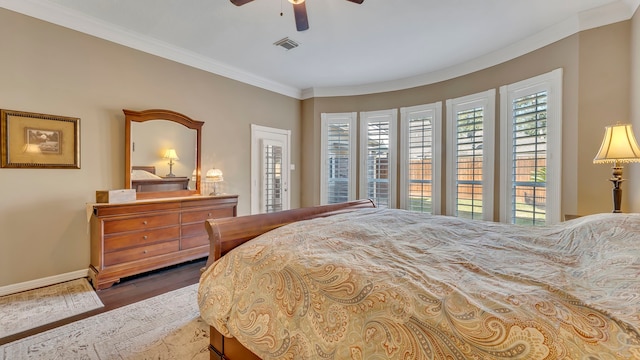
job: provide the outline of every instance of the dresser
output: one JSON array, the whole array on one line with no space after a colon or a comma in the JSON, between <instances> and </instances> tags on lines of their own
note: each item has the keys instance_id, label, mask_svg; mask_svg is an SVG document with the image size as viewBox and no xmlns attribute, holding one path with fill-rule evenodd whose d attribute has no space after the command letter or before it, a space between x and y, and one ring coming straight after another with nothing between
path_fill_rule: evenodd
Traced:
<instances>
[{"instance_id":1,"label":"dresser","mask_svg":"<svg viewBox=\"0 0 640 360\"><path fill-rule=\"evenodd\" d=\"M223 195L219 196L195 196L136 201L118 204L93 204L90 222L91 232L91 252L90 279L96 289L108 288L125 277L196 259L207 257L209 253L208 235L204 224L206 219L215 218L232 217L237 215L237 195Z\"/></svg>"}]
</instances>

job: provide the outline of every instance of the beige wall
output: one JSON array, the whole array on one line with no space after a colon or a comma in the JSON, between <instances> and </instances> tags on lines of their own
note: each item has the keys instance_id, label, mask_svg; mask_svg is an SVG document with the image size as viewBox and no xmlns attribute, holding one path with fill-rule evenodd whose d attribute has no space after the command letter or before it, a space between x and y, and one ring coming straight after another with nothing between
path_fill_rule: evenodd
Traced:
<instances>
[{"instance_id":1,"label":"beige wall","mask_svg":"<svg viewBox=\"0 0 640 360\"><path fill-rule=\"evenodd\" d=\"M630 62L629 57L630 21L626 21L579 33L515 59L465 76L430 85L388 93L359 96L309 99L303 102L303 140L305 153L312 154L312 158L305 158L302 177L303 184L313 184L302 193L300 203L304 206L319 203L320 142L320 113L327 112L367 111L417 105L443 101L443 120L446 115L445 100L475 93L494 88L499 95L499 87L535 76L559 68L563 68L563 139L562 170L562 213L573 214L583 214L612 211L609 177L611 168L601 165L593 165L592 160L599 147L605 126L619 121L629 121L629 86ZM496 180L496 202L500 194ZM500 127L498 118L495 131L499 132ZM497 153L501 152L497 143ZM497 208L494 218L498 218ZM629 190L623 194L629 196Z\"/></svg>"},{"instance_id":2,"label":"beige wall","mask_svg":"<svg viewBox=\"0 0 640 360\"><path fill-rule=\"evenodd\" d=\"M0 286L33 280L89 268L89 235L84 203L95 201L95 190L123 188L124 179L124 108L135 110L158 108L170 109L204 122L202 157L203 168L218 167L224 171L223 191L240 195L239 214L250 213L250 123L292 130L292 149L300 148L300 101L215 75L5 10L0 10L0 108L81 118L81 170L0 168ZM298 171L292 171L292 207L299 207L300 180ZM292 152L292 163L300 164L300 152Z\"/></svg>"},{"instance_id":3,"label":"beige wall","mask_svg":"<svg viewBox=\"0 0 640 360\"><path fill-rule=\"evenodd\" d=\"M631 21L624 22L580 33L579 105L578 152L578 207L581 213L586 214L611 211L613 206L611 190L612 184L608 180L612 175L611 164L597 165L591 163L602 141L606 125L631 122L630 113L630 41ZM623 192L622 211L630 211L630 201L633 189L623 182Z\"/></svg>"}]
</instances>

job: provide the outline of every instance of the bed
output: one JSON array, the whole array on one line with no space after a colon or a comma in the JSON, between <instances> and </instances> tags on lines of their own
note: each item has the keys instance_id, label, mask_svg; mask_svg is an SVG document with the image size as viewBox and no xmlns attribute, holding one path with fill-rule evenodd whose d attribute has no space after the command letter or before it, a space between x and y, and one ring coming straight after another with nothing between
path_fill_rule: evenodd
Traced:
<instances>
[{"instance_id":1,"label":"bed","mask_svg":"<svg viewBox=\"0 0 640 360\"><path fill-rule=\"evenodd\" d=\"M131 181L131 188L136 190L136 192L156 192L173 191L188 190L189 177L161 177L156 174L155 166L132 166Z\"/></svg>"},{"instance_id":2,"label":"bed","mask_svg":"<svg viewBox=\"0 0 640 360\"><path fill-rule=\"evenodd\" d=\"M282 214L268 214L207 221L213 255L201 277L198 298L201 316L211 327L211 359L257 359L640 359L640 214L600 214L583 217L552 226L535 228L420 214L401 210L372 208L371 203L360 201L338 205L291 210Z\"/></svg>"}]
</instances>

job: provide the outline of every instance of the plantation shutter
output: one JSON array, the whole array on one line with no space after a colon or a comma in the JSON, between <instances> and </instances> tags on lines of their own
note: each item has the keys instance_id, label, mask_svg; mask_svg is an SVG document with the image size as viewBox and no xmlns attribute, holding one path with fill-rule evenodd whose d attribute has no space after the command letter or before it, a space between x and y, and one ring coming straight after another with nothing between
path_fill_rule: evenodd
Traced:
<instances>
[{"instance_id":1,"label":"plantation shutter","mask_svg":"<svg viewBox=\"0 0 640 360\"><path fill-rule=\"evenodd\" d=\"M484 110L481 106L469 110L461 111L456 114L456 172L456 188L455 215L460 217L472 219L483 219L483 213L483 132Z\"/></svg>"},{"instance_id":2,"label":"plantation shutter","mask_svg":"<svg viewBox=\"0 0 640 360\"><path fill-rule=\"evenodd\" d=\"M507 223L530 225L555 224L561 220L562 186L561 182L562 146L562 68L501 87L501 130L502 138L501 146L505 151L501 158L501 176L500 183L501 193L500 220Z\"/></svg>"},{"instance_id":3,"label":"plantation shutter","mask_svg":"<svg viewBox=\"0 0 640 360\"><path fill-rule=\"evenodd\" d=\"M433 137L434 126L432 117L417 117L409 119L408 124L408 155L409 159L408 178L408 196L406 210L429 213L433 213Z\"/></svg>"},{"instance_id":4,"label":"plantation shutter","mask_svg":"<svg viewBox=\"0 0 640 360\"><path fill-rule=\"evenodd\" d=\"M328 204L343 202L349 200L349 189L350 169L349 165L351 160L349 151L350 145L350 128L348 123L335 123L329 125L327 133L328 141L326 145L328 154L328 178L327 201Z\"/></svg>"},{"instance_id":5,"label":"plantation shutter","mask_svg":"<svg viewBox=\"0 0 640 360\"><path fill-rule=\"evenodd\" d=\"M384 208L391 208L395 206L393 190L394 188L393 182L396 165L395 162L396 110L390 110L371 112L365 112L361 115L363 120L362 153L363 158L361 172L364 183L361 186L361 197L365 197L373 200L377 207Z\"/></svg>"},{"instance_id":6,"label":"plantation shutter","mask_svg":"<svg viewBox=\"0 0 640 360\"><path fill-rule=\"evenodd\" d=\"M541 225L546 223L546 178L547 156L547 91L542 91L515 99L512 104L513 117L512 132L513 141L512 152L512 178L511 217L514 223L533 225Z\"/></svg>"},{"instance_id":7,"label":"plantation shutter","mask_svg":"<svg viewBox=\"0 0 640 360\"><path fill-rule=\"evenodd\" d=\"M441 160L442 152L440 148L441 144L442 102L435 103L401 108L401 137L400 142L401 150L400 173L400 208L412 211L435 214L441 214L441 182L439 176L441 172Z\"/></svg>"},{"instance_id":8,"label":"plantation shutter","mask_svg":"<svg viewBox=\"0 0 640 360\"><path fill-rule=\"evenodd\" d=\"M495 128L495 89L458 98L447 100L447 118L449 138L449 151L447 157L447 183L449 187L447 206L447 214L470 219L493 220L494 216L493 204L494 198Z\"/></svg>"},{"instance_id":9,"label":"plantation shutter","mask_svg":"<svg viewBox=\"0 0 640 360\"><path fill-rule=\"evenodd\" d=\"M356 113L340 113L328 114L322 113L322 169L321 202L324 204L329 204L355 200L355 177L356 161L355 152L356 142L355 125Z\"/></svg>"},{"instance_id":10,"label":"plantation shutter","mask_svg":"<svg viewBox=\"0 0 640 360\"><path fill-rule=\"evenodd\" d=\"M283 210L282 205L283 192L282 175L281 171L282 167L282 147L277 143L273 143L268 140L263 140L263 160L262 164L263 174L263 187L262 191L263 195L264 212L269 213Z\"/></svg>"}]
</instances>

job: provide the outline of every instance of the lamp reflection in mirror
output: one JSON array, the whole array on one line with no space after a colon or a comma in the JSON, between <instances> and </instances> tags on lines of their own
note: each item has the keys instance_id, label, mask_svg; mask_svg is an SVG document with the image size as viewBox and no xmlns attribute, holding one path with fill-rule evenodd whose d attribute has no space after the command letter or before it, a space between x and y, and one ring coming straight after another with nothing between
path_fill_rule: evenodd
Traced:
<instances>
[{"instance_id":1,"label":"lamp reflection in mirror","mask_svg":"<svg viewBox=\"0 0 640 360\"><path fill-rule=\"evenodd\" d=\"M632 130L631 124L618 124L605 127L605 134L600 149L592 162L596 164L605 163L614 163L612 176L609 180L613 183L613 191L614 213L620 213L622 195L622 191L620 185L624 180L622 177L623 168L621 164L631 162L640 162L640 150Z\"/></svg>"},{"instance_id":2,"label":"lamp reflection in mirror","mask_svg":"<svg viewBox=\"0 0 640 360\"><path fill-rule=\"evenodd\" d=\"M23 152L25 153L32 154L41 154L42 152L38 144L25 144L23 148Z\"/></svg>"},{"instance_id":3,"label":"lamp reflection in mirror","mask_svg":"<svg viewBox=\"0 0 640 360\"><path fill-rule=\"evenodd\" d=\"M169 159L169 170L170 168L169 174L166 175L166 177L175 177L175 176L172 172L172 168L174 164L174 160L179 160L179 158L176 153L175 149L171 148L172 149L167 149L164 154L163 158L168 159Z\"/></svg>"},{"instance_id":4,"label":"lamp reflection in mirror","mask_svg":"<svg viewBox=\"0 0 640 360\"><path fill-rule=\"evenodd\" d=\"M208 170L205 177L205 182L211 184L212 184L212 190L210 194L211 195L220 195L220 193L218 189L218 183L223 181L223 174L221 170L216 168L213 168Z\"/></svg>"}]
</instances>

